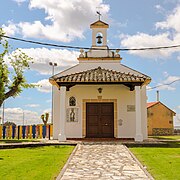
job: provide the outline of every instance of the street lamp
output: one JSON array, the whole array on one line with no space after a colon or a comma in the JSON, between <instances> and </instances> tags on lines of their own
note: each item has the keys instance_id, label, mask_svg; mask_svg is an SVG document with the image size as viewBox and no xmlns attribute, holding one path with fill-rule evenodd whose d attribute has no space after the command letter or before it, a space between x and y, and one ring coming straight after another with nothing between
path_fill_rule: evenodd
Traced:
<instances>
[{"instance_id":1,"label":"street lamp","mask_svg":"<svg viewBox=\"0 0 180 180\"><path fill-rule=\"evenodd\" d=\"M51 122L53 125L53 84L52 86L52 103L51 116ZM49 62L49 65L52 66L52 77L54 74L54 69L57 65L57 63Z\"/></svg>"},{"instance_id":2,"label":"street lamp","mask_svg":"<svg viewBox=\"0 0 180 180\"><path fill-rule=\"evenodd\" d=\"M5 114L5 100L2 105L2 126L4 124Z\"/></svg>"}]
</instances>

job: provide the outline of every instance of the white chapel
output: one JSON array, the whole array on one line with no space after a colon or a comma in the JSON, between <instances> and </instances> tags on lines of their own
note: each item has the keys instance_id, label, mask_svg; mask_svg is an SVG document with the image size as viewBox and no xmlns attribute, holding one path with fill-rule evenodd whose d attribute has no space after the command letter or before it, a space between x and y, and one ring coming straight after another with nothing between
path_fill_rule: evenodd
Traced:
<instances>
[{"instance_id":1,"label":"white chapel","mask_svg":"<svg viewBox=\"0 0 180 180\"><path fill-rule=\"evenodd\" d=\"M147 138L147 111L146 102L147 98L146 93L146 86L150 83L151 78L122 64L118 48L116 51L109 50L107 43L107 30L110 26L103 21L99 20L90 25L92 32L92 46L88 51L80 50L80 54L78 58L79 63L78 64L51 77L49 80L53 87L53 138L61 141L65 141L69 138L75 138L79 139L86 138L124 138L133 139L140 142Z\"/></svg>"}]
</instances>

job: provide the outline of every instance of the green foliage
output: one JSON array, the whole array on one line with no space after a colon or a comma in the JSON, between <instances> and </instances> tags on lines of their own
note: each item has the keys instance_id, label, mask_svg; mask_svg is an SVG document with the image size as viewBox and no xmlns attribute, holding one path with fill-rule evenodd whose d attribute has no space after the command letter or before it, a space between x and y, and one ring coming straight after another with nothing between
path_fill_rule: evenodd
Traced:
<instances>
[{"instance_id":1,"label":"green foliage","mask_svg":"<svg viewBox=\"0 0 180 180\"><path fill-rule=\"evenodd\" d=\"M2 47L0 50L2 49L2 51L0 53L0 108L4 100L5 100L10 97L15 97L21 93L24 87L25 88L32 88L36 86L32 84L28 84L25 78L24 74L25 70L29 69L29 63L33 62L32 61L32 58L29 57L23 52L19 49L17 49L10 54L9 52L10 48L8 41L2 37L5 33L3 31L1 27L0 30L0 44ZM10 71L8 67L8 65L12 67L13 71Z\"/></svg>"},{"instance_id":2,"label":"green foliage","mask_svg":"<svg viewBox=\"0 0 180 180\"><path fill-rule=\"evenodd\" d=\"M67 160L74 147L75 146L65 146L61 145L63 146L50 146L25 148L9 149L1 149L0 152L0 179L11 180L13 179L24 180L24 179L29 180L35 179L39 180L43 179L44 180L56 179L54 178L57 177Z\"/></svg>"}]
</instances>

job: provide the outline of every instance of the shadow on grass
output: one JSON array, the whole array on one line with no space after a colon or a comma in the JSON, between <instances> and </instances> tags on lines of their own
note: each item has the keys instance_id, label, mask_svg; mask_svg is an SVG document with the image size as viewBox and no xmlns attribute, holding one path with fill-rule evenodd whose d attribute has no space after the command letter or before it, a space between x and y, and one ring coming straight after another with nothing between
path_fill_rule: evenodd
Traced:
<instances>
[{"instance_id":1,"label":"shadow on grass","mask_svg":"<svg viewBox=\"0 0 180 180\"><path fill-rule=\"evenodd\" d=\"M174 136L149 136L149 138L151 138L161 140L172 140L176 141L180 140L180 136L178 135Z\"/></svg>"},{"instance_id":2,"label":"shadow on grass","mask_svg":"<svg viewBox=\"0 0 180 180\"><path fill-rule=\"evenodd\" d=\"M20 140L16 139L2 139L1 141L0 139L0 143L16 143L29 142L41 142L39 140L25 139L18 139Z\"/></svg>"},{"instance_id":3,"label":"shadow on grass","mask_svg":"<svg viewBox=\"0 0 180 180\"><path fill-rule=\"evenodd\" d=\"M145 144L141 143L131 144L125 144L126 146L131 148L136 147L145 147L160 148L180 148L180 142L178 141L170 141L172 142L167 141L163 141L159 143L151 143Z\"/></svg>"}]
</instances>

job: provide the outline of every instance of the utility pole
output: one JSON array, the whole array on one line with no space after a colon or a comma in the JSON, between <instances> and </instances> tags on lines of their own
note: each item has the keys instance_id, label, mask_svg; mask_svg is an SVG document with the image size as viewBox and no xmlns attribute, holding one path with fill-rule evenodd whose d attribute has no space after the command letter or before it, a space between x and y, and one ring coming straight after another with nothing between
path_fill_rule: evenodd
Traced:
<instances>
[{"instance_id":1,"label":"utility pole","mask_svg":"<svg viewBox=\"0 0 180 180\"><path fill-rule=\"evenodd\" d=\"M159 101L159 90L157 90L156 94L157 92L157 98L156 99L158 103Z\"/></svg>"},{"instance_id":2,"label":"utility pole","mask_svg":"<svg viewBox=\"0 0 180 180\"><path fill-rule=\"evenodd\" d=\"M53 107L54 109L53 104L54 104L53 99L53 84L52 86L52 91L51 89L52 93L51 91L52 95L52 101L51 114L51 122L53 125ZM54 76L54 72L55 68L57 65L57 63L49 62L49 65L52 66L52 76Z\"/></svg>"},{"instance_id":3,"label":"utility pole","mask_svg":"<svg viewBox=\"0 0 180 180\"><path fill-rule=\"evenodd\" d=\"M24 125L24 118L25 114L24 113L24 109L23 112L23 127Z\"/></svg>"},{"instance_id":4,"label":"utility pole","mask_svg":"<svg viewBox=\"0 0 180 180\"><path fill-rule=\"evenodd\" d=\"M4 124L5 112L5 102L4 100L2 107L2 126Z\"/></svg>"}]
</instances>

